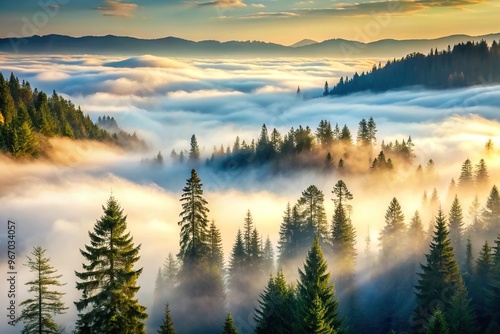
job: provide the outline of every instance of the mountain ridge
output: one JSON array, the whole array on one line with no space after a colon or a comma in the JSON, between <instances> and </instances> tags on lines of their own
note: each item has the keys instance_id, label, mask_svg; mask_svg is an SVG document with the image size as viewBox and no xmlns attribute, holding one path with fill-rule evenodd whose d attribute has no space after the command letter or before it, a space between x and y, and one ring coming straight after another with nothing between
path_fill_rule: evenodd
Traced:
<instances>
[{"instance_id":1,"label":"mountain ridge","mask_svg":"<svg viewBox=\"0 0 500 334\"><path fill-rule=\"evenodd\" d=\"M485 35L473 36L463 34L450 35L432 39L409 39L405 40L389 39L383 39L367 43L339 38L328 39L321 42L305 39L289 46L263 41L242 41L234 40L226 41L208 40L194 41L173 36L151 39L143 39L135 37L111 35L74 37L60 34L38 35L22 38L0 38L0 52L6 53L33 54L75 54L79 53L103 55L112 54L128 55L147 54L162 56L207 57L239 56L280 57L310 57L314 58L335 57L361 58L380 57L402 57L411 52L427 52L432 48L445 49L449 45L454 45L461 42L486 40L489 44L494 40L500 40L500 33L493 33Z\"/></svg>"}]
</instances>

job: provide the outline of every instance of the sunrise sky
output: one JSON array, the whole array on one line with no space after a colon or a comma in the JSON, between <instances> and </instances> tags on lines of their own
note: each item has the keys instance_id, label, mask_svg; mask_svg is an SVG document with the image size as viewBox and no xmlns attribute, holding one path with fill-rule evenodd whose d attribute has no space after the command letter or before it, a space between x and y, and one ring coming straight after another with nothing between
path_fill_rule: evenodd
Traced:
<instances>
[{"instance_id":1,"label":"sunrise sky","mask_svg":"<svg viewBox=\"0 0 500 334\"><path fill-rule=\"evenodd\" d=\"M387 38L403 39L416 38L433 38L453 34L479 35L498 32L498 15L500 11L500 1L472 0L422 0L382 1L350 0L337 1L329 0L214 0L210 1L160 0L18 0L6 2L2 1L0 15L0 37L23 37L36 34L43 35L55 33L75 36L115 34L146 38L173 36L193 40L215 39L220 41L233 40L259 40L289 45L306 38L318 41L335 38L344 38L367 42Z\"/></svg>"}]
</instances>

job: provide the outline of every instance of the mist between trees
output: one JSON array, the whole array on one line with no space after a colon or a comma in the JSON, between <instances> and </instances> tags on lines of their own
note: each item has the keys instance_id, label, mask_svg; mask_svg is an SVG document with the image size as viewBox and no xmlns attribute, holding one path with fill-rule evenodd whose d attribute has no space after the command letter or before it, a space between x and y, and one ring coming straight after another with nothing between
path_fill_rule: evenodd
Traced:
<instances>
[{"instance_id":1,"label":"mist between trees","mask_svg":"<svg viewBox=\"0 0 500 334\"><path fill-rule=\"evenodd\" d=\"M224 256L222 234L215 221L210 220L210 206L204 194L202 180L193 168L180 197L182 209L179 215L179 248L176 254L157 254L167 259L157 273L153 306L147 310L135 296L140 288L137 283L143 269L137 266L143 245L136 245L127 227L126 209L112 195L103 207L103 213L89 233L85 247L81 249L82 267L76 270L78 299L74 301L78 312L75 333L110 333L173 332L173 327L180 333L219 333L236 330L240 333L390 333L433 333L439 329L453 333L496 333L499 321L500 288L500 196L497 187L492 185L487 166L488 161L495 162L493 142L488 141L483 152L484 158L473 164L468 158L457 169L459 177L451 181L447 193L441 196L433 185L439 183L439 167L431 160L423 167L391 167L383 152L375 158L361 188L357 175L347 173L325 192L313 184L302 191L296 202L284 203L277 246L257 229L251 209L243 217L230 217L239 226L230 253ZM399 193L394 184L402 185L393 174L405 172L406 186L412 191L417 210L406 216L402 203L407 202L407 194ZM369 203L374 194L391 197L386 203L375 199L376 205L384 205L385 216L373 217ZM385 222L379 231L370 231L364 240L356 240L359 227L368 228L374 220ZM194 135L192 142L191 166L200 162ZM50 308L44 313L52 323L57 322L57 312ZM44 281L46 286L54 285L58 292L67 292L71 287ZM20 320L32 320L40 312L33 312ZM58 277L60 283L72 280L67 277ZM38 297L43 289L29 291Z\"/></svg>"}]
</instances>

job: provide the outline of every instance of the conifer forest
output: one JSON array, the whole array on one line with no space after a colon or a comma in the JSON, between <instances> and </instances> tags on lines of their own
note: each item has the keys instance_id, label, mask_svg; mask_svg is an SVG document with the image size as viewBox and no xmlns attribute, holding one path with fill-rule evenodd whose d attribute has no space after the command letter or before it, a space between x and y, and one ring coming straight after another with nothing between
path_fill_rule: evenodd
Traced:
<instances>
[{"instance_id":1,"label":"conifer forest","mask_svg":"<svg viewBox=\"0 0 500 334\"><path fill-rule=\"evenodd\" d=\"M456 35L431 40L387 40L363 43L337 39L320 42L305 39L295 44L251 42L120 37L131 52L116 54L106 51L118 46L117 36L75 37L35 34L27 40L12 38L11 43L26 43L19 53L0 52L0 261L1 333L141 334L145 333L222 334L496 334L500 333L500 39L494 34L478 38ZM281 2L220 1L183 3L182 8L219 11L214 26L224 20L248 25L253 20L296 20L317 11L360 17L386 3L341 4L333 10L306 8L306 1L279 12L267 13L267 7L281 7ZM148 11L149 2L105 1L92 11L102 13L102 20L137 20L136 13L144 11L144 22L156 13ZM376 50L366 56L329 57L328 48L350 42L349 50ZM164 43L163 52L176 52L180 55L138 54L137 46ZM430 4L407 1L402 8L412 13ZM207 48L204 57L194 53L202 45ZM262 53L262 57L249 57L245 52ZM428 52L421 49L430 43L437 43ZM52 10L67 6L59 0ZM189 15L179 9L179 19ZM393 56L403 49L407 56ZM6 43L0 35L0 51Z\"/></svg>"}]
</instances>

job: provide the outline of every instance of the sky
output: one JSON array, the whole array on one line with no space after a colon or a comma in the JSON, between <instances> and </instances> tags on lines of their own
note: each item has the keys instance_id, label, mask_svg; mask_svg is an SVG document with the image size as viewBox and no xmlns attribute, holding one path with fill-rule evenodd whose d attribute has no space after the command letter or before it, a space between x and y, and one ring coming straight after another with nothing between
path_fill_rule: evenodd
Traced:
<instances>
[{"instance_id":1,"label":"sky","mask_svg":"<svg viewBox=\"0 0 500 334\"><path fill-rule=\"evenodd\" d=\"M39 159L30 163L13 161L0 155L0 216L18 222L18 259L21 264L34 245L42 245L63 277L66 306L70 307L67 314L57 319L71 331L77 314L72 302L80 297L75 290L74 270L81 270L82 258L78 250L90 242L87 232L102 214L102 207L112 192L128 216L128 227L137 244L142 244L138 266L144 268L140 279L139 301L151 311L154 298L153 284L156 273L169 252L178 254L180 198L185 181L189 176L189 166L172 164L169 151L188 149L191 135L196 134L203 158L209 157L214 146L231 145L237 135L248 142L258 137L262 123L283 133L300 124L315 129L321 119L348 125L355 136L359 119L373 116L377 124L377 143L401 140L411 135L415 146L416 160L409 173L432 158L440 175L438 183L411 185L411 175L398 171L395 182L377 190L375 197L367 188L370 174L342 177L354 196L352 217L357 233L359 258L362 262L365 238L369 232L376 252L378 235L384 224L384 214L392 198L396 195L405 213L407 223L420 204L424 189L429 195L435 186L448 213L447 191L451 178L458 178L462 162L469 157L475 166L484 154L484 145L490 137L495 145L495 153L487 161L492 183L500 183L500 143L498 107L500 100L499 86L481 86L458 89L431 91L416 88L378 94L365 93L336 98L311 98L321 95L324 78L336 79L358 70L369 69L378 59L358 59L340 62L329 59L215 59L73 55L0 55L0 66L5 77L12 71L22 80L28 80L33 86L50 93L53 89L79 106L94 119L105 114L115 117L121 127L130 133L135 131L150 144L150 151L142 153L125 152L101 143L54 138L51 142L50 160ZM273 245L277 245L279 227L287 202L294 203L309 185L314 184L325 194L325 208L330 223L333 213L332 188L341 176L306 172L290 177L263 178L259 170L234 175L199 166L199 171L210 211L209 216L221 230L226 260L238 229L242 227L246 211L251 210L257 228L263 237L269 236ZM19 265L18 302L28 297L24 284L31 275L24 266ZM160 149L165 155L167 164L158 168L140 163L141 158L152 158ZM3 320L0 324L0 333L19 333L19 329L9 327ZM471 199L464 198L462 204L465 216ZM0 230L0 246L4 247L7 234ZM297 85L301 86L303 95L298 97L295 92ZM483 206L488 194L479 194ZM4 279L0 283L0 291L6 291ZM4 268L5 257L0 257L0 267Z\"/></svg>"},{"instance_id":2,"label":"sky","mask_svg":"<svg viewBox=\"0 0 500 334\"><path fill-rule=\"evenodd\" d=\"M500 11L500 1L496 0L389 0L372 1L362 0L202 0L198 1L180 0L19 0L2 2L0 14L0 37L25 37L33 35L60 34L78 36L110 34L143 38L156 38L172 36L193 40L256 40L289 45L306 38L321 41L334 38L342 38L367 42L388 38L400 39L433 38L454 34L480 35L498 32L497 18Z\"/></svg>"}]
</instances>

